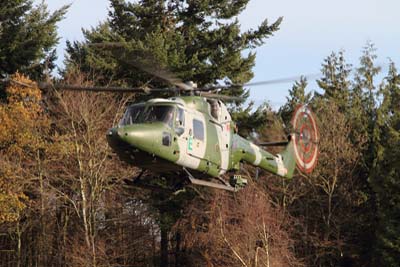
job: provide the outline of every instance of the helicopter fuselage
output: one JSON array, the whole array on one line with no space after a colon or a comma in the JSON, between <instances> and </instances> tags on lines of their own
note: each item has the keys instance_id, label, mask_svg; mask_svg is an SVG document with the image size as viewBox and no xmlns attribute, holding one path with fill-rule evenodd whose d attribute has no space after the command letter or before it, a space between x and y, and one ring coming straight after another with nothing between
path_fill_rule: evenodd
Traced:
<instances>
[{"instance_id":1,"label":"helicopter fuselage","mask_svg":"<svg viewBox=\"0 0 400 267\"><path fill-rule=\"evenodd\" d=\"M146 102L129 106L119 125L109 130L107 137L109 144L122 160L130 164L159 173L164 173L181 171L183 167L211 177L218 177L229 171L235 171L239 169L240 163L244 161L286 178L291 178L293 174L295 163L293 156L293 145L289 144L283 153L274 155L264 150L235 133L235 125L225 105L219 100L212 100L197 96L189 96L187 97L176 97L168 99L153 99Z\"/></svg>"}]
</instances>

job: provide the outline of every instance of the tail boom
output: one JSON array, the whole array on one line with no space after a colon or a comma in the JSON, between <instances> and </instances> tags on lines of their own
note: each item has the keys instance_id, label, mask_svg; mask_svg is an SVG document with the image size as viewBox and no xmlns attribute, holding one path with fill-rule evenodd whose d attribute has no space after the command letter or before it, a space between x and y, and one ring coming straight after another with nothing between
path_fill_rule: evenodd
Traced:
<instances>
[{"instance_id":1,"label":"tail boom","mask_svg":"<svg viewBox=\"0 0 400 267\"><path fill-rule=\"evenodd\" d=\"M234 144L235 144L233 156L234 166L237 170L239 162L244 161L250 164L261 168L267 171L285 178L292 178L294 171L296 163L294 156L294 148L293 143L294 142L290 141L283 152L276 155L274 155L267 151L261 148L249 141L235 134L234 140Z\"/></svg>"}]
</instances>

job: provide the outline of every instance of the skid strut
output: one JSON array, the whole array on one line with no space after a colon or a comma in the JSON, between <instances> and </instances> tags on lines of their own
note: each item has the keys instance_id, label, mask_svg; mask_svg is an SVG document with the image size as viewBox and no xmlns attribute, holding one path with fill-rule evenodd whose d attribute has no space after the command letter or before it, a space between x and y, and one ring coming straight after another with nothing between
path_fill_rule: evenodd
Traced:
<instances>
[{"instance_id":1,"label":"skid strut","mask_svg":"<svg viewBox=\"0 0 400 267\"><path fill-rule=\"evenodd\" d=\"M234 192L238 191L238 189L229 185L230 184L221 184L207 181L194 178L192 174L185 168L182 169L186 172L191 183L196 185L205 186L213 188L225 190Z\"/></svg>"}]
</instances>

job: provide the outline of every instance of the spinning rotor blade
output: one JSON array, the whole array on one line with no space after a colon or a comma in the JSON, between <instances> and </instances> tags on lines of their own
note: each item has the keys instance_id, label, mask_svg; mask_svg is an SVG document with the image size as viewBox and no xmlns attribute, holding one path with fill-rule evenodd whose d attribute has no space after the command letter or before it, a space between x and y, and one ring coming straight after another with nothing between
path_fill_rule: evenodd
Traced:
<instances>
[{"instance_id":1,"label":"spinning rotor blade","mask_svg":"<svg viewBox=\"0 0 400 267\"><path fill-rule=\"evenodd\" d=\"M206 92L218 90L227 90L242 87L249 87L265 85L288 83L298 80L302 77L312 80L321 76L320 73L276 79L242 84L236 84L216 85L206 86L202 88L198 88L190 84L185 83L170 71L167 68L161 67L159 63L152 57L154 56L138 51L129 51L129 43L123 42L106 42L102 43L96 43L90 44L90 46L102 48L119 49L127 49L128 51L124 57L119 57L122 61L153 76L157 77L182 90L187 91L191 90L196 91ZM228 100L241 100L239 99L232 99L224 98Z\"/></svg>"},{"instance_id":2,"label":"spinning rotor blade","mask_svg":"<svg viewBox=\"0 0 400 267\"><path fill-rule=\"evenodd\" d=\"M169 89L161 89L157 88L155 89L144 87L113 87L91 86L82 86L76 85L58 84L54 85L47 83L43 83L39 84L40 89L45 89L52 88L65 90L72 91L82 91L103 92L122 92L120 93L129 92L141 92L145 93L156 92L164 92L168 90Z\"/></svg>"},{"instance_id":3,"label":"spinning rotor blade","mask_svg":"<svg viewBox=\"0 0 400 267\"><path fill-rule=\"evenodd\" d=\"M151 55L140 55L139 52L135 56L135 52L132 53L134 54L130 56L135 58L133 59L127 59L119 58L124 62L137 68L149 74L159 78L173 85L182 90L195 90L194 86L185 83L175 75L166 68L160 66L158 62L154 59L153 59ZM121 48L128 48L126 43L120 42L106 42L104 43L95 43L90 45L96 47Z\"/></svg>"},{"instance_id":4,"label":"spinning rotor blade","mask_svg":"<svg viewBox=\"0 0 400 267\"><path fill-rule=\"evenodd\" d=\"M232 96L218 94L208 93L201 93L200 96L203 96L207 98L212 98L219 99L227 101L239 101L243 100L243 98Z\"/></svg>"},{"instance_id":5,"label":"spinning rotor blade","mask_svg":"<svg viewBox=\"0 0 400 267\"><path fill-rule=\"evenodd\" d=\"M319 73L313 73L315 74L310 74L301 76L297 76L285 78L276 79L264 81L249 83L242 85L245 86L250 86L248 87L264 85L277 84L287 83L294 82L299 80L303 77L307 79L308 80L312 80L316 79L322 75Z\"/></svg>"},{"instance_id":6,"label":"spinning rotor blade","mask_svg":"<svg viewBox=\"0 0 400 267\"><path fill-rule=\"evenodd\" d=\"M89 86L84 86L76 85L62 84L40 83L37 86L41 89L50 89L50 88L72 91L108 92L116 92L125 93L134 92L143 93L160 92L177 91L170 88L159 88L137 87L121 87ZM0 82L7 83L13 83L21 86L30 88L34 88L35 86L18 81L11 79L1 79Z\"/></svg>"},{"instance_id":7,"label":"spinning rotor blade","mask_svg":"<svg viewBox=\"0 0 400 267\"><path fill-rule=\"evenodd\" d=\"M185 83L180 79L176 77L173 73L166 69L159 66L155 68L156 64L150 67L148 63L147 63L131 60L122 60L125 62L149 74L159 78L171 84L182 90L186 90L187 91L196 89L194 87Z\"/></svg>"},{"instance_id":8,"label":"spinning rotor blade","mask_svg":"<svg viewBox=\"0 0 400 267\"><path fill-rule=\"evenodd\" d=\"M25 87L31 88L35 88L33 87L35 86L28 84L18 81L8 78L3 78L5 79L1 79L0 82L3 83L11 83Z\"/></svg>"},{"instance_id":9,"label":"spinning rotor blade","mask_svg":"<svg viewBox=\"0 0 400 267\"><path fill-rule=\"evenodd\" d=\"M315 74L310 74L306 75L289 77L285 78L275 79L263 81L249 83L239 84L234 84L220 85L210 86L202 88L197 89L203 91L209 91L221 89L221 90L225 90L233 88L259 86L264 85L281 84L293 82L300 80L303 77L309 79L307 80L312 80L316 79L322 75L319 73L313 73Z\"/></svg>"},{"instance_id":10,"label":"spinning rotor blade","mask_svg":"<svg viewBox=\"0 0 400 267\"><path fill-rule=\"evenodd\" d=\"M294 133L292 136L294 144L294 152L296 160L297 166L301 171L305 173L309 173L313 170L316 165L319 152L318 151L319 136L316 119L311 110L305 105L299 105L296 109L292 117L291 123L294 131Z\"/></svg>"}]
</instances>

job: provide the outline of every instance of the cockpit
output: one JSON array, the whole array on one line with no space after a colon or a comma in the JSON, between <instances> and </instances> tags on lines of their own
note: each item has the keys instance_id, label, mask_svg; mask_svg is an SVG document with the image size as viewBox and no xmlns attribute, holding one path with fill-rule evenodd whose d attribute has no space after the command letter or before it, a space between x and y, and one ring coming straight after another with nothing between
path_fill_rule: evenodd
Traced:
<instances>
[{"instance_id":1,"label":"cockpit","mask_svg":"<svg viewBox=\"0 0 400 267\"><path fill-rule=\"evenodd\" d=\"M119 126L123 126L133 124L142 123L163 122L171 127L172 127L175 110L175 107L170 105L152 105L139 104L133 105L128 107L126 111L119 124Z\"/></svg>"}]
</instances>

